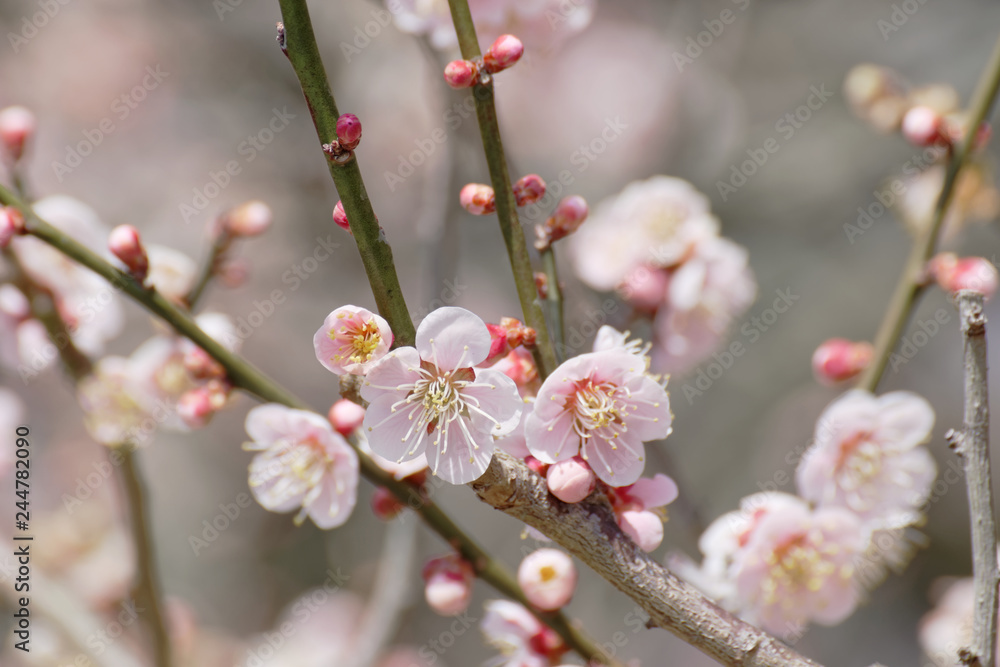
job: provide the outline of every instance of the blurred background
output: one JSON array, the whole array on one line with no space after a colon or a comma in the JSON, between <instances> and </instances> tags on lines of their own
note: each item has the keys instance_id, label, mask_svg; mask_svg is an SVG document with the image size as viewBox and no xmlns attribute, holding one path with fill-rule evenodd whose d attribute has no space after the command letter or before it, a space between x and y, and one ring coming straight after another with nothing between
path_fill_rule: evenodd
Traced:
<instances>
[{"instance_id":1,"label":"blurred background","mask_svg":"<svg viewBox=\"0 0 1000 667\"><path fill-rule=\"evenodd\" d=\"M809 443L816 418L840 390L818 386L810 372L810 354L826 337L872 338L911 245L906 230L890 212L853 239L845 230L919 151L896 134L881 134L852 115L841 89L846 72L863 61L891 67L915 85L948 82L967 101L1000 29L1000 5L979 0L924 0L897 26L891 0L597 1L589 26L533 51L497 82L499 113L513 176L535 171L552 184L568 169L567 194L581 194L593 205L635 180L662 173L687 179L709 197L727 235L748 248L759 298L730 334L749 350L697 397L682 392L707 365L670 381L675 430L651 462L681 486L658 557L676 549L697 557L696 537L704 526L748 495L794 473L785 457ZM288 298L244 341L245 356L322 412L339 396L337 380L317 363L309 341L327 313L345 303L374 307L352 238L330 223L335 192L293 72L274 41L278 4L249 0L143 2L139 0L1 2L0 105L23 104L37 113L40 128L28 162L28 183L36 197L66 193L93 206L107 225L134 224L148 241L171 246L199 260L207 255L207 227L215 215L250 198L265 200L276 213L266 238L244 242L239 252L251 262L250 279L238 289L211 286L205 305L245 320L277 289ZM328 533L249 504L209 541L206 526L247 490L244 418L253 401L243 396L204 429L185 436L163 432L142 455L164 588L214 657L200 664L229 664L277 623L284 606L340 571L344 592L371 597L385 553L398 555L406 568L403 612L391 642L424 649L436 665L480 665L494 655L475 628L456 635L446 651L425 650L454 623L431 613L421 598L420 565L447 547L421 527L412 557L405 558L406 529L372 518L367 484L348 524ZM359 157L367 188L395 254L408 305L417 318L441 304L470 307L487 321L520 314L499 231L492 217L471 217L456 205L461 184L488 180L468 95L445 88L439 71L452 54L376 19L382 4L349 0L311 4L315 29L340 111L358 114L365 127ZM32 507L38 534L36 571L73 587L91 584L93 605L101 609L131 575L117 478L87 482L108 454L86 437L72 389L57 369L27 381L6 370L0 380L27 403L34 448ZM837 628L812 627L795 648L826 665L923 665L916 630L937 577L971 573L965 489L961 482L934 496L924 528L925 544L904 573L891 576L851 618ZM907 336L943 310L948 321L904 362L888 369L881 390L910 389L928 398L938 412L932 450L942 470L954 460L941 435L961 423L961 343L955 311L940 290L923 298ZM632 633L632 602L587 571L568 611L603 641L625 632L619 656L649 665L708 665L714 662L662 630ZM435 497L492 552L515 568L526 545L519 524L475 501L466 488L441 487ZM968 227L950 243L953 250L996 260L1000 238L993 221ZM722 192L717 184L773 136L781 147L735 192ZM600 309L604 298L575 281L566 265L570 330ZM107 349L125 356L155 331L144 311L128 303L126 329ZM735 17L690 63L676 57L726 9ZM790 134L777 125L805 102L815 86L833 94ZM800 297L772 325L743 327L771 306L779 289ZM46 658L39 629L39 653L29 660L6 647L3 664L70 664L55 650ZM340 244L330 258L292 281L318 244ZM492 591L479 584L468 616L479 619ZM233 160L240 168L222 188L205 188ZM600 154L580 151L613 125ZM84 139L94 145L75 167L71 153ZM1 502L4 529L13 524L11 502ZM995 300L986 315L1000 323Z\"/></svg>"}]
</instances>

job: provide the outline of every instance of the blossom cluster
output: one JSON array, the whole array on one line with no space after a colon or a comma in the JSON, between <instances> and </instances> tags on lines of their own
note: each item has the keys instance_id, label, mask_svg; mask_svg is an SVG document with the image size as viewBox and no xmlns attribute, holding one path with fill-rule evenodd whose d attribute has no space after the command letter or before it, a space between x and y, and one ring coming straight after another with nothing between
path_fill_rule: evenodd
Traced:
<instances>
[{"instance_id":1,"label":"blossom cluster","mask_svg":"<svg viewBox=\"0 0 1000 667\"><path fill-rule=\"evenodd\" d=\"M758 493L742 499L740 510L719 517L700 538L699 547L705 557L699 567L677 554L671 560L680 573L726 607L773 633L787 638L798 636L810 622L834 626L852 613L868 590L881 581L887 568L900 567L910 555L905 530L923 522L922 510L936 475L936 464L927 449L921 446L930 436L935 416L928 402L913 393L898 391L876 397L864 390L851 390L829 405L818 420L813 443L800 460L795 476L798 496L777 492Z\"/></svg>"}]
</instances>

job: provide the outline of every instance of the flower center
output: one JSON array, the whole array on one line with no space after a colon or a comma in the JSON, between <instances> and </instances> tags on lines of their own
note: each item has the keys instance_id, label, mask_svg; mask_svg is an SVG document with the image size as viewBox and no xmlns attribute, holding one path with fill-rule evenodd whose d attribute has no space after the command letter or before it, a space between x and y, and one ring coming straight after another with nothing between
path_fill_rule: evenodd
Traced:
<instances>
[{"instance_id":1,"label":"flower center","mask_svg":"<svg viewBox=\"0 0 1000 667\"><path fill-rule=\"evenodd\" d=\"M624 425L624 405L614 397L618 387L608 382L594 384L593 380L587 379L580 383L568 406L574 414L573 427L577 434L584 439L591 437L592 431L614 424Z\"/></svg>"},{"instance_id":2,"label":"flower center","mask_svg":"<svg viewBox=\"0 0 1000 667\"><path fill-rule=\"evenodd\" d=\"M555 568L547 565L540 568L539 573L542 582L546 583L551 581L555 579L557 575Z\"/></svg>"},{"instance_id":3,"label":"flower center","mask_svg":"<svg viewBox=\"0 0 1000 667\"><path fill-rule=\"evenodd\" d=\"M338 331L334 328L328 333L332 341L343 341L338 353L334 358L338 362L346 358L353 363L364 363L371 359L382 341L376 322L372 319L366 322L348 322Z\"/></svg>"},{"instance_id":4,"label":"flower center","mask_svg":"<svg viewBox=\"0 0 1000 667\"><path fill-rule=\"evenodd\" d=\"M768 574L762 586L766 604L772 604L777 601L790 604L792 601L787 595L789 591L804 588L811 592L816 592L822 587L824 582L835 570L835 565L824 558L824 551L808 539L806 533L800 533L779 544L767 557L766 562L769 567Z\"/></svg>"},{"instance_id":5,"label":"flower center","mask_svg":"<svg viewBox=\"0 0 1000 667\"><path fill-rule=\"evenodd\" d=\"M881 471L882 450L878 443L873 441L869 432L860 432L841 443L835 470L840 486L846 489L854 489L869 481Z\"/></svg>"}]
</instances>

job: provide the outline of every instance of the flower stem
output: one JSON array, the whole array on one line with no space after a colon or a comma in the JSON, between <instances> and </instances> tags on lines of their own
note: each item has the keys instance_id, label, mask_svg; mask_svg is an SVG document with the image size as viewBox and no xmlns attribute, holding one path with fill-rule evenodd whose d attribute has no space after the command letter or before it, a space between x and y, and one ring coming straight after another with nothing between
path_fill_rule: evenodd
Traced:
<instances>
[{"instance_id":1,"label":"flower stem","mask_svg":"<svg viewBox=\"0 0 1000 667\"><path fill-rule=\"evenodd\" d=\"M514 196L505 156L496 112L493 79L489 74L472 88L480 131L495 197L496 211L508 253L526 325L536 330L540 374L544 379L557 367L555 352L539 301L526 239L518 218ZM482 55L467 0L448 0L463 59L472 60Z\"/></svg>"},{"instance_id":2,"label":"flower stem","mask_svg":"<svg viewBox=\"0 0 1000 667\"><path fill-rule=\"evenodd\" d=\"M352 152L342 161L327 158L324 152L324 157L341 199L373 293L379 313L387 320L394 334L396 347L414 344L414 328L397 275L391 248L379 224L366 191L356 156ZM321 144L329 143L337 138L336 125L339 114L318 48L305 0L279 0L284 28L279 27L279 43L291 63L300 84Z\"/></svg>"},{"instance_id":3,"label":"flower stem","mask_svg":"<svg viewBox=\"0 0 1000 667\"><path fill-rule=\"evenodd\" d=\"M27 233L40 239L104 278L173 328L199 346L221 365L234 385L266 401L279 403L296 409L311 410L307 404L240 356L227 350L200 329L189 314L153 290L146 288L87 248L40 218L5 187L0 184L0 203L20 209L24 215ZM412 485L398 480L383 470L360 449L358 455L362 474L373 484L387 488L405 506L412 507L434 531L472 563L480 577L503 594L523 604L527 602L514 578L502 564L494 559L452 521L450 517ZM536 613L539 619L559 634L568 645L589 660L601 660L602 653L597 643L571 624L562 613ZM619 662L611 661L605 664L620 666Z\"/></svg>"},{"instance_id":4,"label":"flower stem","mask_svg":"<svg viewBox=\"0 0 1000 667\"><path fill-rule=\"evenodd\" d=\"M547 278L547 300L549 305L553 326L552 334L557 363L564 361L563 352L565 348L564 323L564 303L559 281L553 245L549 245L546 249L541 251L542 264Z\"/></svg>"},{"instance_id":5,"label":"flower stem","mask_svg":"<svg viewBox=\"0 0 1000 667\"><path fill-rule=\"evenodd\" d=\"M194 285L184 299L190 311L193 312L219 267L220 261L231 245L232 237L228 232L222 229L213 240L208 256Z\"/></svg>"},{"instance_id":6,"label":"flower stem","mask_svg":"<svg viewBox=\"0 0 1000 667\"><path fill-rule=\"evenodd\" d=\"M858 381L858 386L872 392L876 390L919 296L925 285L925 268L928 261L935 253L939 234L953 196L960 171L973 151L980 126L988 117L1000 88L1000 38L999 36L989 61L981 77L969 106L971 114L965 138L949 162L942 188L929 222L915 241L874 342L875 351L872 363Z\"/></svg>"}]
</instances>

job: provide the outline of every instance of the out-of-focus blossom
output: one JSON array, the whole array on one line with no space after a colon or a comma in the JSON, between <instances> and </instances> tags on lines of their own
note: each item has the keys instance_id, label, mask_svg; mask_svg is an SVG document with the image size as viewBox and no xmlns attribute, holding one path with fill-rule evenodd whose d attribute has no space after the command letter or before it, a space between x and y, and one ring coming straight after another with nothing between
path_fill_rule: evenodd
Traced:
<instances>
[{"instance_id":1,"label":"out-of-focus blossom","mask_svg":"<svg viewBox=\"0 0 1000 667\"><path fill-rule=\"evenodd\" d=\"M596 476L588 464L579 457L574 457L551 465L546 472L546 482L551 493L564 502L571 503L580 502L592 493L596 485Z\"/></svg>"},{"instance_id":2,"label":"out-of-focus blossom","mask_svg":"<svg viewBox=\"0 0 1000 667\"><path fill-rule=\"evenodd\" d=\"M855 582L854 560L863 553L867 545L868 534L855 514L839 507L832 507L810 510L805 503L789 503L776 508L761 518L745 545L737 554L734 564L735 588L743 616L771 633L781 636L796 635L809 621L829 626L839 623L852 613L860 600L861 591Z\"/></svg>"},{"instance_id":3,"label":"out-of-focus blossom","mask_svg":"<svg viewBox=\"0 0 1000 667\"><path fill-rule=\"evenodd\" d=\"M149 258L150 269L146 284L155 289L168 299L179 302L188 294L193 287L197 276L198 267L194 260L183 253L172 248L155 244L146 245Z\"/></svg>"},{"instance_id":4,"label":"out-of-focus blossom","mask_svg":"<svg viewBox=\"0 0 1000 667\"><path fill-rule=\"evenodd\" d=\"M469 5L481 41L487 43L506 33L516 33L524 43L534 50L549 51L557 47L562 41L587 27L592 19L596 0L577 0L568 3L555 0L472 0ZM390 5L397 27L404 32L428 36L433 46L440 50L451 50L458 44L447 1L441 0L402 0Z\"/></svg>"},{"instance_id":5,"label":"out-of-focus blossom","mask_svg":"<svg viewBox=\"0 0 1000 667\"><path fill-rule=\"evenodd\" d=\"M524 558L519 566L517 576L520 587L531 604L544 611L555 611L566 605L574 594L577 581L577 573L571 558L563 552L556 549L544 548L535 551Z\"/></svg>"},{"instance_id":6,"label":"out-of-focus blossom","mask_svg":"<svg viewBox=\"0 0 1000 667\"><path fill-rule=\"evenodd\" d=\"M940 579L934 582L932 589L941 589L935 607L921 618L918 633L919 642L924 652L937 667L961 667L965 664L959 659L959 650L971 648L974 638L973 630L975 598L974 580L970 577L950 580ZM1000 666L1000 658L994 663Z\"/></svg>"},{"instance_id":7,"label":"out-of-focus blossom","mask_svg":"<svg viewBox=\"0 0 1000 667\"><path fill-rule=\"evenodd\" d=\"M446 616L451 616L459 614L468 608L475 576L471 565L455 553L447 556L432 559L423 567L422 576L425 582L425 598L429 606L437 613Z\"/></svg>"},{"instance_id":8,"label":"out-of-focus blossom","mask_svg":"<svg viewBox=\"0 0 1000 667\"><path fill-rule=\"evenodd\" d=\"M651 478L641 478L635 483L629 486L609 489L609 497L619 525L623 531L631 537L641 549L647 552L653 552L662 542L663 534L664 508L675 500L679 493L676 483L669 477L661 473Z\"/></svg>"},{"instance_id":9,"label":"out-of-focus blossom","mask_svg":"<svg viewBox=\"0 0 1000 667\"><path fill-rule=\"evenodd\" d=\"M152 438L158 423L164 420L169 411L166 405L157 399L137 376L129 360L122 357L110 356L102 359L95 365L92 374L80 381L77 387L78 400L85 414L84 423L91 436L99 443L110 446L117 446L127 444L148 444Z\"/></svg>"},{"instance_id":10,"label":"out-of-focus blossom","mask_svg":"<svg viewBox=\"0 0 1000 667\"><path fill-rule=\"evenodd\" d=\"M273 221L273 212L267 204L258 200L252 200L242 204L224 215L224 224L229 233L235 236L244 237L259 236L268 230Z\"/></svg>"},{"instance_id":11,"label":"out-of-focus blossom","mask_svg":"<svg viewBox=\"0 0 1000 667\"><path fill-rule=\"evenodd\" d=\"M15 162L19 160L24 153L26 145L34 135L37 127L37 121L33 112L22 106L10 106L0 110L0 140L7 155Z\"/></svg>"},{"instance_id":12,"label":"out-of-focus blossom","mask_svg":"<svg viewBox=\"0 0 1000 667\"><path fill-rule=\"evenodd\" d=\"M259 452L251 462L249 482L253 495L265 509L281 513L299 510L294 522L301 524L308 515L319 528L328 529L341 525L348 519L356 502L359 467L357 454L324 418L310 412L292 409L276 404L267 404L253 409L247 415L245 428L252 441L244 444L244 449Z\"/></svg>"},{"instance_id":13,"label":"out-of-focus blossom","mask_svg":"<svg viewBox=\"0 0 1000 667\"><path fill-rule=\"evenodd\" d=\"M818 419L813 446L803 455L796 473L797 488L802 497L823 507L842 507L854 513L868 526L874 528L895 528L914 523L919 519L921 506L926 502L936 475L936 464L927 449L919 446L929 438L934 422L934 412L926 400L912 393L899 391L876 397L863 390L851 390L827 407Z\"/></svg>"},{"instance_id":14,"label":"out-of-focus blossom","mask_svg":"<svg viewBox=\"0 0 1000 667\"><path fill-rule=\"evenodd\" d=\"M950 293L955 293L961 290L971 290L982 294L988 299L996 290L1000 277L995 266L987 259L980 257L969 257L959 258L953 253L940 253L931 259L927 266L930 274L942 289Z\"/></svg>"},{"instance_id":15,"label":"out-of-focus blossom","mask_svg":"<svg viewBox=\"0 0 1000 667\"><path fill-rule=\"evenodd\" d=\"M843 85L845 96L853 112L879 131L888 132L898 128L904 115L912 103L906 99L904 88L899 79L899 75L890 69L870 64L862 64L854 67L848 74Z\"/></svg>"},{"instance_id":16,"label":"out-of-focus blossom","mask_svg":"<svg viewBox=\"0 0 1000 667\"><path fill-rule=\"evenodd\" d=\"M954 193L942 226L942 239L947 240L952 238L969 222L987 222L995 219L1000 212L1000 193L995 187L991 170L983 163L973 160L963 168L956 183ZM905 189L899 197L896 206L905 225L916 236L930 224L933 211L944 183L945 167L941 164L935 164L914 175L904 177L902 182ZM941 156L946 155L942 149Z\"/></svg>"},{"instance_id":17,"label":"out-of-focus blossom","mask_svg":"<svg viewBox=\"0 0 1000 667\"><path fill-rule=\"evenodd\" d=\"M574 234L568 246L577 276L594 289L608 291L622 285L631 271L640 266L672 267L686 258L695 244L718 233L718 222L710 211L708 199L683 180L665 176L655 176L650 179L629 184L618 195L604 200L591 210L587 223Z\"/></svg>"},{"instance_id":18,"label":"out-of-focus blossom","mask_svg":"<svg viewBox=\"0 0 1000 667\"><path fill-rule=\"evenodd\" d=\"M548 667L556 662L567 650L559 636L538 621L529 611L519 604L504 600L491 600L484 603L485 615L481 622L481 628L487 643L497 648L502 655L490 663L496 667Z\"/></svg>"},{"instance_id":19,"label":"out-of-focus blossom","mask_svg":"<svg viewBox=\"0 0 1000 667\"><path fill-rule=\"evenodd\" d=\"M22 360L21 347L18 338L18 328L30 317L30 304L22 292L11 283L0 284L0 365L14 370Z\"/></svg>"},{"instance_id":20,"label":"out-of-focus blossom","mask_svg":"<svg viewBox=\"0 0 1000 667\"><path fill-rule=\"evenodd\" d=\"M393 335L388 323L384 318L366 309L350 305L346 305L336 309L329 314L315 334L313 339L316 356L320 363L329 370L338 375L367 373L388 353L393 340Z\"/></svg>"},{"instance_id":21,"label":"out-of-focus blossom","mask_svg":"<svg viewBox=\"0 0 1000 667\"><path fill-rule=\"evenodd\" d=\"M489 330L478 316L462 308L446 307L434 311L422 321L416 332L416 347L402 347L391 352L369 371L361 390L362 396L370 402L364 423L372 450L398 464L426 453L432 471L447 482L463 484L478 478L486 469L494 451L494 438L509 434L521 421L522 403L515 384L509 377L495 370L473 368L486 358L491 345Z\"/></svg>"},{"instance_id":22,"label":"out-of-focus blossom","mask_svg":"<svg viewBox=\"0 0 1000 667\"><path fill-rule=\"evenodd\" d=\"M698 243L690 256L670 276L666 303L658 310L654 323L654 346L652 352L653 370L664 373L684 372L694 367L716 349L732 322L752 304L756 294L756 283L748 264L747 250L727 239L715 237Z\"/></svg>"},{"instance_id":23,"label":"out-of-focus blossom","mask_svg":"<svg viewBox=\"0 0 1000 667\"><path fill-rule=\"evenodd\" d=\"M664 388L645 374L645 363L635 355L617 349L580 355L561 364L543 383L525 425L527 447L537 459L550 464L581 455L601 480L612 486L626 486L637 481L645 465L644 442L665 438L670 433L672 418L667 394Z\"/></svg>"},{"instance_id":24,"label":"out-of-focus blossom","mask_svg":"<svg viewBox=\"0 0 1000 667\"><path fill-rule=\"evenodd\" d=\"M929 146L942 139L941 133L943 119L938 112L928 106L913 106L903 117L901 129L904 136L911 144L918 146Z\"/></svg>"},{"instance_id":25,"label":"out-of-focus blossom","mask_svg":"<svg viewBox=\"0 0 1000 667\"><path fill-rule=\"evenodd\" d=\"M362 424L364 419L365 409L353 401L346 399L340 399L333 404L328 413L328 418L335 430L346 438L351 436Z\"/></svg>"},{"instance_id":26,"label":"out-of-focus blossom","mask_svg":"<svg viewBox=\"0 0 1000 667\"><path fill-rule=\"evenodd\" d=\"M219 380L210 380L205 384L188 391L181 395L177 400L176 411L181 420L191 429L197 429L205 427L215 414L226 406L231 387L227 382Z\"/></svg>"},{"instance_id":27,"label":"out-of-focus blossom","mask_svg":"<svg viewBox=\"0 0 1000 667\"><path fill-rule=\"evenodd\" d=\"M840 338L835 338L824 341L815 351L812 358L812 367L814 375L819 382L830 385L845 381L856 376L866 369L870 363L874 352L873 346L867 341L855 342Z\"/></svg>"},{"instance_id":28,"label":"out-of-focus blossom","mask_svg":"<svg viewBox=\"0 0 1000 667\"><path fill-rule=\"evenodd\" d=\"M8 434L4 441L4 445L0 450L0 480L13 468L16 456L15 437L16 430L19 426L23 426L26 415L26 409L24 404L16 393L5 387L0 387L0 432Z\"/></svg>"}]
</instances>

